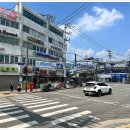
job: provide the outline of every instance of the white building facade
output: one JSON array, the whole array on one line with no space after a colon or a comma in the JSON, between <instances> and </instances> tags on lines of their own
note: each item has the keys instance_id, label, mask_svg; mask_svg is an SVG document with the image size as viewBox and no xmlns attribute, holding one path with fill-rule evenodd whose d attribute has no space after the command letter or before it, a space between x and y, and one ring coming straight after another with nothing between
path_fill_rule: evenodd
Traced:
<instances>
[{"instance_id":1,"label":"white building facade","mask_svg":"<svg viewBox=\"0 0 130 130\"><path fill-rule=\"evenodd\" d=\"M20 3L17 3L15 7L15 11L10 11L6 9L2 8L0 8L0 88L5 89L7 88L3 87L4 86L8 86L10 81L13 81L15 84L19 82L19 77L24 76L23 72L23 68L27 62L27 58L28 60L28 74L31 78L35 72L36 67L42 75L43 73L43 76L56 76L65 77L66 73L65 69L65 62L66 61L62 60L66 58L65 52L66 54L66 49L67 47L64 41L64 31L54 25L54 24L49 16L46 18L31 10ZM38 69L37 62L40 63L44 64L49 65L53 64L53 67L49 67L45 66L39 68ZM5 78L6 82L4 80Z\"/></svg>"}]
</instances>

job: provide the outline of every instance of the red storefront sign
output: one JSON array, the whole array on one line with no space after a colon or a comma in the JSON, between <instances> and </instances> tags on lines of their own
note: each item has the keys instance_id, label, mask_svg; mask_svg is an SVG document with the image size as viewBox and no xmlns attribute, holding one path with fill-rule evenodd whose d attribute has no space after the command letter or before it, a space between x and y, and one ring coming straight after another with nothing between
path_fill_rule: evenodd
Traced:
<instances>
[{"instance_id":1,"label":"red storefront sign","mask_svg":"<svg viewBox=\"0 0 130 130\"><path fill-rule=\"evenodd\" d=\"M11 11L4 8L1 8L0 6L0 14L1 16L11 20L16 21L17 17L17 13L15 11Z\"/></svg>"}]
</instances>

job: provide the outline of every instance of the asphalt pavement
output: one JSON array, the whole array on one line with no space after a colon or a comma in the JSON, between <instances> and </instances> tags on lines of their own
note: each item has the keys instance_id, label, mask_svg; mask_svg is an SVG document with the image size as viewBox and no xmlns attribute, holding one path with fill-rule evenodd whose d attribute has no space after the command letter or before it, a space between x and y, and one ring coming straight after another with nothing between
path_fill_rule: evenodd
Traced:
<instances>
[{"instance_id":1,"label":"asphalt pavement","mask_svg":"<svg viewBox=\"0 0 130 130\"><path fill-rule=\"evenodd\" d=\"M124 128L130 128L130 103L129 99L130 95L130 84L118 84L110 83L113 89L113 95L104 95L100 97L92 96L85 96L82 90L82 87L67 89L58 90L49 92L40 92L39 88L36 91L25 93L24 89L19 95L15 90L12 94L8 91L4 91L0 92L0 128L16 127L20 127L24 128L28 127L33 128L117 128L115 127Z\"/></svg>"}]
</instances>

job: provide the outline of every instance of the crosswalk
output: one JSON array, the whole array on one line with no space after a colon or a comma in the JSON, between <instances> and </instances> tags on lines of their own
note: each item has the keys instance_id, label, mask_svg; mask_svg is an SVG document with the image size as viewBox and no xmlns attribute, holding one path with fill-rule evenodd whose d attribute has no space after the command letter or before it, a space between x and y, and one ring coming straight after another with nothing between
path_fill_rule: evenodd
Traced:
<instances>
[{"instance_id":1,"label":"crosswalk","mask_svg":"<svg viewBox=\"0 0 130 130\"><path fill-rule=\"evenodd\" d=\"M23 110L18 106L7 99L3 98L0 98L0 128L11 127L11 128L14 127L19 127L24 128L38 124L38 122L34 120L31 119L30 115L24 113L26 112ZM30 121L25 123L21 122L25 120L23 119L26 119L29 118L27 119L32 121Z\"/></svg>"},{"instance_id":2,"label":"crosswalk","mask_svg":"<svg viewBox=\"0 0 130 130\"><path fill-rule=\"evenodd\" d=\"M59 125L62 123L68 123L68 121L70 121L72 122L68 124L75 124L76 127L83 127L81 126L77 126L80 125L80 122L77 124L74 123L75 120L78 120L78 118L84 117L83 119L89 118L89 116L92 117L90 114L92 114L92 112L88 110L83 110L81 111L78 107L74 106L71 106L71 104L64 104L58 101L57 101L50 99L49 99L35 95L29 95L25 94L27 95L19 95L11 97L9 98L13 101L11 102L5 98L2 103L0 99L0 126L6 126L10 128L23 128L35 126L35 127L39 125L37 124L44 123L46 120L50 126L51 127L56 127L54 126ZM10 124L11 125L6 125L6 123ZM36 114L36 119L35 117Z\"/></svg>"}]
</instances>

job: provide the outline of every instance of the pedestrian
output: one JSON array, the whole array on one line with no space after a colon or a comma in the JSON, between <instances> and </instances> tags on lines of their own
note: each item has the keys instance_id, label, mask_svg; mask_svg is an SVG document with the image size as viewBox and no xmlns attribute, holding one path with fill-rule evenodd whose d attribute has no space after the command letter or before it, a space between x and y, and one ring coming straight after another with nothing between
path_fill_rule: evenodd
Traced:
<instances>
[{"instance_id":1,"label":"pedestrian","mask_svg":"<svg viewBox=\"0 0 130 130\"><path fill-rule=\"evenodd\" d=\"M32 82L31 81L29 88L30 88L30 92L32 92L34 87L34 83Z\"/></svg>"},{"instance_id":2,"label":"pedestrian","mask_svg":"<svg viewBox=\"0 0 130 130\"><path fill-rule=\"evenodd\" d=\"M22 89L21 86L20 82L19 84L18 82L17 89L18 93L20 93Z\"/></svg>"},{"instance_id":3,"label":"pedestrian","mask_svg":"<svg viewBox=\"0 0 130 130\"><path fill-rule=\"evenodd\" d=\"M10 82L10 93L13 92L13 84L14 83Z\"/></svg>"}]
</instances>

